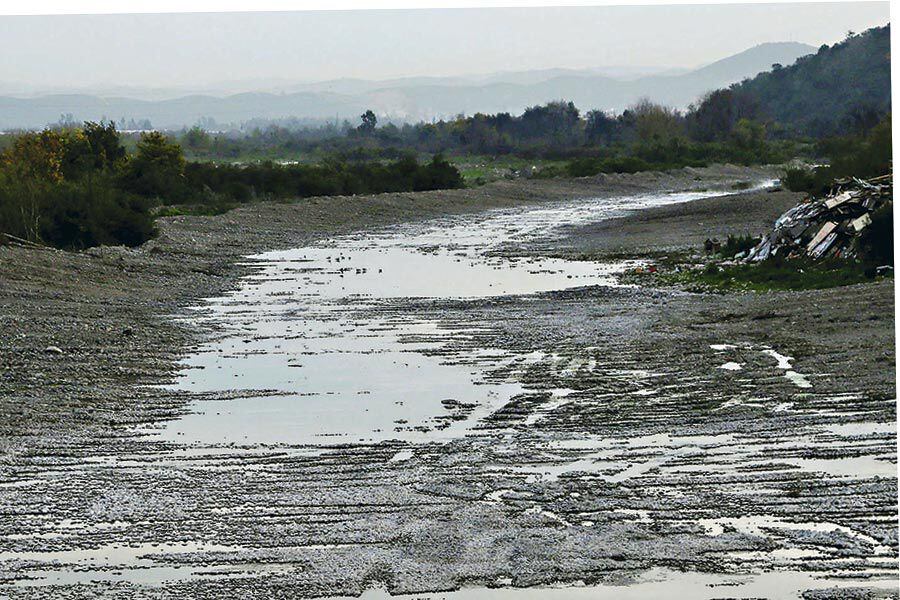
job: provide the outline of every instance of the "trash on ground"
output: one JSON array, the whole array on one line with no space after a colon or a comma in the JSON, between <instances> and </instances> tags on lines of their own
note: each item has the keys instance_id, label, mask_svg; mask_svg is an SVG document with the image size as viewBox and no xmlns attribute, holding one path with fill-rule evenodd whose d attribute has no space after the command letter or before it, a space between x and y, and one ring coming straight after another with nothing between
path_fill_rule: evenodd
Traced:
<instances>
[{"instance_id":1,"label":"trash on ground","mask_svg":"<svg viewBox=\"0 0 900 600\"><path fill-rule=\"evenodd\" d=\"M836 257L852 258L856 252L852 241L872 223L871 213L892 200L892 174L866 180L852 178L836 180L829 195L821 199L809 198L787 211L777 220L773 229L747 255L745 260L756 262L776 255L787 258L806 256L816 259Z\"/></svg>"}]
</instances>

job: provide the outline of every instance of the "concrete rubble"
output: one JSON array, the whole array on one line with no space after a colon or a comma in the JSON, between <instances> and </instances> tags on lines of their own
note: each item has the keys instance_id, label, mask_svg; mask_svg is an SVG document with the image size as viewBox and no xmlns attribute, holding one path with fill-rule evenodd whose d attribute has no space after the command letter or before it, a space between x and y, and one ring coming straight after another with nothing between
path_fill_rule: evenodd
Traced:
<instances>
[{"instance_id":1,"label":"concrete rubble","mask_svg":"<svg viewBox=\"0 0 900 600\"><path fill-rule=\"evenodd\" d=\"M773 229L746 255L745 260L755 262L762 261L774 256L789 258L809 257L815 260L829 258L852 258L856 252L853 242L872 222L872 213L892 201L892 174L865 180L854 178L836 180L829 194L823 198L809 198L787 211L777 220Z\"/></svg>"}]
</instances>

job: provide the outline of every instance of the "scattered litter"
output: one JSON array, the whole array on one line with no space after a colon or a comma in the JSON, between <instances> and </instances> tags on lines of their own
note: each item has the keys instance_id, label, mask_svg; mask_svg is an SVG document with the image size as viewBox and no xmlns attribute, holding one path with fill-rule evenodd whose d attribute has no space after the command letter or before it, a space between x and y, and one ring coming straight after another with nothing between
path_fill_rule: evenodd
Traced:
<instances>
[{"instance_id":1,"label":"scattered litter","mask_svg":"<svg viewBox=\"0 0 900 600\"><path fill-rule=\"evenodd\" d=\"M852 258L854 251L852 240L872 223L871 213L892 200L892 175L885 175L867 180L861 180L856 178L836 180L830 194L823 199L809 198L784 213L776 222L773 230L767 235L750 251L745 260L756 262L778 255L787 258L795 258L805 255L815 259L830 257Z\"/></svg>"}]
</instances>

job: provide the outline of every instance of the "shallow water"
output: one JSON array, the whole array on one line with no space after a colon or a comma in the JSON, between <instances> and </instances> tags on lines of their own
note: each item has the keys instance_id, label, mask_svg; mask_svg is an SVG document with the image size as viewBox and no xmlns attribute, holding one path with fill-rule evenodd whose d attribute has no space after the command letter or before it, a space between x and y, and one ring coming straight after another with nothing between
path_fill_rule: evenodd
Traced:
<instances>
[{"instance_id":1,"label":"shallow water","mask_svg":"<svg viewBox=\"0 0 900 600\"><path fill-rule=\"evenodd\" d=\"M412 441L445 439L462 434L473 424L524 389L513 379L499 381L488 377L488 370L530 359L498 351L482 364L475 354L462 357L436 356L446 338L465 339L466 330L440 328L436 323L411 317L387 320L361 317L361 311L402 298L476 298L537 293L590 285L614 285L613 275L628 263L607 264L546 258L511 258L498 254L506 245L538 237L552 237L554 228L619 216L625 211L725 194L721 191L641 195L611 199L587 198L546 207L530 207L394 227L374 233L338 237L311 247L266 253L249 258L259 270L245 280L241 288L198 309L199 315L225 325L226 333L186 360L176 388L193 392L230 392L227 400L195 402L190 413L157 433L164 439L190 444L324 444L393 439ZM450 413L442 402L451 399L466 406L465 415Z\"/></svg>"},{"instance_id":2,"label":"shallow water","mask_svg":"<svg viewBox=\"0 0 900 600\"><path fill-rule=\"evenodd\" d=\"M519 588L513 587L479 588L465 588L457 591L394 596L382 589L370 589L360 596L361 600L385 600L389 598L418 598L424 600L599 600L642 600L650 598L689 598L693 600L711 600L725 598L741 599L783 597L798 597L805 590L832 588L850 588L859 586L859 582L850 580L841 582L820 579L811 574L799 572L772 572L746 576L735 576L724 579L718 575L695 573L686 573L655 567L636 580L618 585L575 586L555 587L551 586ZM868 580L867 584L889 588L896 587L896 581L889 579Z\"/></svg>"}]
</instances>

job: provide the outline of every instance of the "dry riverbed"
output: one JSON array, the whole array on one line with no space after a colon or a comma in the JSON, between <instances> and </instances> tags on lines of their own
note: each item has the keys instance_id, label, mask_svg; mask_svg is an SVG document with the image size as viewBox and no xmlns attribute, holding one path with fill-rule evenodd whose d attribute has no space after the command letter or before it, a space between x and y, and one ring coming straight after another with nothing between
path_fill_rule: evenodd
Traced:
<instances>
[{"instance_id":1,"label":"dry riverbed","mask_svg":"<svg viewBox=\"0 0 900 600\"><path fill-rule=\"evenodd\" d=\"M897 539L893 290L891 281L811 292L711 295L617 286L611 272L649 253L698 246L707 237L760 231L798 198L786 192L750 191L725 196L735 182L760 182L768 173L732 167L576 180L500 182L479 189L253 205L219 216L163 219L161 237L136 250L106 248L80 253L0 246L0 440L3 456L0 484L0 594L22 598L111 596L175 598L333 596L441 592L447 598L539 598L552 585L561 598L680 596L694 598L896 597ZM634 197L649 198L638 212L622 212ZM408 278L389 271L395 265L411 265ZM600 262L556 262L589 254ZM274 249L259 262L242 257ZM431 293L454 284L460 293Z\"/></svg>"}]
</instances>

